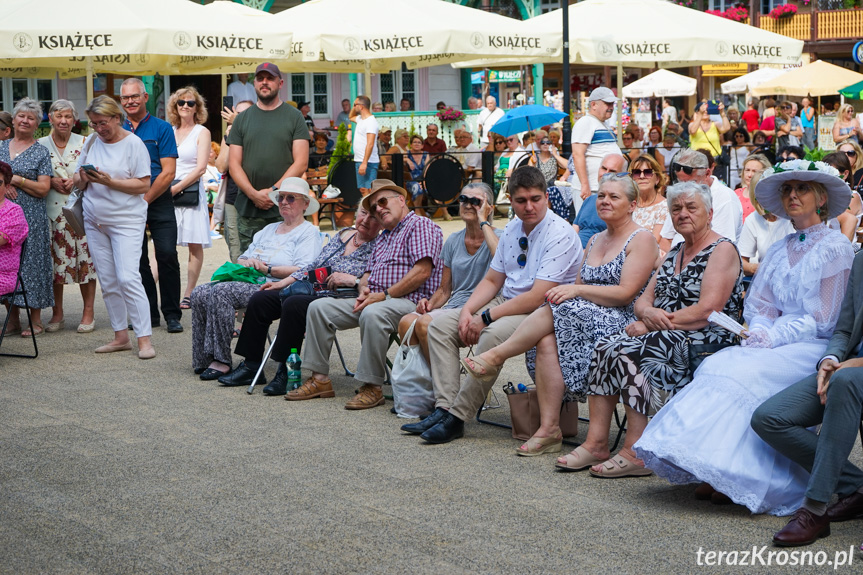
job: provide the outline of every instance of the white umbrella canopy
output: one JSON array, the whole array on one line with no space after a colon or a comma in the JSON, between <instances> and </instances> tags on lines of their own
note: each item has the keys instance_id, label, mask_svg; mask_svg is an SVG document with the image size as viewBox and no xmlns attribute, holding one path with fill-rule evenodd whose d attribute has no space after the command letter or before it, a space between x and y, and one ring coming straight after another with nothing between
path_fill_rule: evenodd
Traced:
<instances>
[{"instance_id":1,"label":"white umbrella canopy","mask_svg":"<svg viewBox=\"0 0 863 575\"><path fill-rule=\"evenodd\" d=\"M622 94L625 98L667 97L690 96L696 93L697 80L664 69L660 69L628 85L623 87Z\"/></svg>"},{"instance_id":2,"label":"white umbrella canopy","mask_svg":"<svg viewBox=\"0 0 863 575\"><path fill-rule=\"evenodd\" d=\"M261 60L290 52L291 33L264 19L244 17L229 19L213 17L201 5L185 0L77 0L72 4L62 0L35 0L31 2L0 2L0 39L0 63L5 67L37 67L57 70L62 76L83 75L86 71L137 74L195 72L202 61L226 63L231 61L252 59Z\"/></svg>"},{"instance_id":3,"label":"white umbrella canopy","mask_svg":"<svg viewBox=\"0 0 863 575\"><path fill-rule=\"evenodd\" d=\"M761 84L785 73L787 70L775 68L762 68L728 81L721 84L721 90L723 94L737 94L750 92L756 87Z\"/></svg>"},{"instance_id":4,"label":"white umbrella canopy","mask_svg":"<svg viewBox=\"0 0 863 575\"><path fill-rule=\"evenodd\" d=\"M753 63L795 63L800 57L804 42L678 5L668 0L585 0L569 6L570 62L578 63L670 68L682 66L730 62ZM524 34L540 36L560 31L562 24L561 10L557 9L524 22ZM507 57L461 63L459 67L518 65L527 63L523 57ZM555 62L554 58L543 58L535 62Z\"/></svg>"},{"instance_id":5,"label":"white umbrella canopy","mask_svg":"<svg viewBox=\"0 0 863 575\"><path fill-rule=\"evenodd\" d=\"M771 95L794 96L816 96L837 95L841 89L854 83L863 81L863 74L819 60L805 66L787 72L759 85L753 90L753 94L757 96Z\"/></svg>"}]
</instances>

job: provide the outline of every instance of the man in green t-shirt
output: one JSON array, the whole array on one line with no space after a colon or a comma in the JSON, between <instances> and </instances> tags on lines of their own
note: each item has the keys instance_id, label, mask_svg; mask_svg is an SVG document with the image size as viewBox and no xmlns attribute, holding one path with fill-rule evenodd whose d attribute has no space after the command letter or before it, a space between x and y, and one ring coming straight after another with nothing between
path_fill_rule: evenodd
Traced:
<instances>
[{"instance_id":1,"label":"man in green t-shirt","mask_svg":"<svg viewBox=\"0 0 863 575\"><path fill-rule=\"evenodd\" d=\"M284 82L278 67L265 61L256 68L254 86L258 99L257 104L237 116L228 138L231 149L229 160L229 171L240 192L235 202L238 218L238 233L241 251L246 251L255 233L267 225L282 220L277 207L273 204L268 195L272 190L277 190L282 180L288 177L302 177L308 166L309 148L308 131L302 115L296 108L280 100L278 93Z\"/></svg>"}]
</instances>

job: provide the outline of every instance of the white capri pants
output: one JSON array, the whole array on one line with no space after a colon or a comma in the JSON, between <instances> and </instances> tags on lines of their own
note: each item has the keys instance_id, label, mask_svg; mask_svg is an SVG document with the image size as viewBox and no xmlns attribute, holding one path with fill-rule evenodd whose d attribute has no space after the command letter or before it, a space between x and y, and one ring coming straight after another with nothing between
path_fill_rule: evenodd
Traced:
<instances>
[{"instance_id":1,"label":"white capri pants","mask_svg":"<svg viewBox=\"0 0 863 575\"><path fill-rule=\"evenodd\" d=\"M85 217L85 229L92 258L112 327L115 332L127 330L127 317L131 321L136 337L152 336L152 331L149 302L142 284L139 268L145 224L143 220L139 223L131 224L98 224Z\"/></svg>"}]
</instances>

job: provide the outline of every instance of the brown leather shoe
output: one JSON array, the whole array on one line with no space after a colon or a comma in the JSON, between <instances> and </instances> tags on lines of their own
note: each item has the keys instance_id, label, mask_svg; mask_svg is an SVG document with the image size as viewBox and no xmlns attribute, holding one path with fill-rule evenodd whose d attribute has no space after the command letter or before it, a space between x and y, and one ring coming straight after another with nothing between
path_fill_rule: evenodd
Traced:
<instances>
[{"instance_id":1,"label":"brown leather shoe","mask_svg":"<svg viewBox=\"0 0 863 575\"><path fill-rule=\"evenodd\" d=\"M820 538L830 536L830 520L827 514L818 516L803 508L799 508L785 527L776 533L773 538L773 543L778 546L802 546L812 544Z\"/></svg>"},{"instance_id":2,"label":"brown leather shoe","mask_svg":"<svg viewBox=\"0 0 863 575\"><path fill-rule=\"evenodd\" d=\"M306 400L316 398L330 398L335 397L335 395L330 378L323 382L315 380L314 377L309 377L299 388L289 391L285 396L285 400L290 401L295 401Z\"/></svg>"},{"instance_id":3,"label":"brown leather shoe","mask_svg":"<svg viewBox=\"0 0 863 575\"><path fill-rule=\"evenodd\" d=\"M362 410L376 407L384 404L385 400L380 386L376 386L368 384L364 384L358 391L357 395L345 404L345 409L350 410Z\"/></svg>"},{"instance_id":4,"label":"brown leather shoe","mask_svg":"<svg viewBox=\"0 0 863 575\"><path fill-rule=\"evenodd\" d=\"M833 505L828 508L827 515L831 522L839 522L846 521L863 517L863 494L856 492L848 496L839 500Z\"/></svg>"}]
</instances>

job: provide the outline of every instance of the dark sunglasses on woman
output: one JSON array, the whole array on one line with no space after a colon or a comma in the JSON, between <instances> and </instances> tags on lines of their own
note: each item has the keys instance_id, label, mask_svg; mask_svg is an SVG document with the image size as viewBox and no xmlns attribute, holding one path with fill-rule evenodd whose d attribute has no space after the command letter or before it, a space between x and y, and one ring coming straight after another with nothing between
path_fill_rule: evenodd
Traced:
<instances>
[{"instance_id":1,"label":"dark sunglasses on woman","mask_svg":"<svg viewBox=\"0 0 863 575\"><path fill-rule=\"evenodd\" d=\"M458 199L459 203L464 204L469 204L475 207L478 207L482 205L483 201L482 199L474 197L470 197L465 195L460 195Z\"/></svg>"},{"instance_id":2,"label":"dark sunglasses on woman","mask_svg":"<svg viewBox=\"0 0 863 575\"><path fill-rule=\"evenodd\" d=\"M652 177L654 174L654 170L651 168L644 169L632 169L631 174L635 177Z\"/></svg>"}]
</instances>

